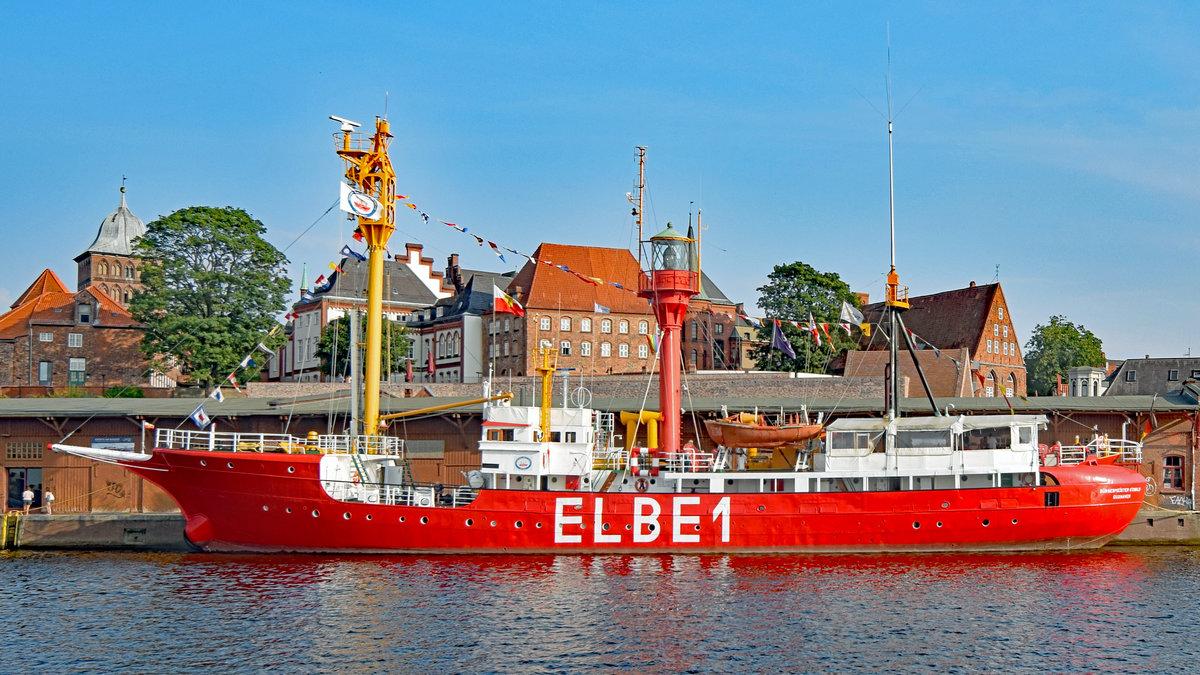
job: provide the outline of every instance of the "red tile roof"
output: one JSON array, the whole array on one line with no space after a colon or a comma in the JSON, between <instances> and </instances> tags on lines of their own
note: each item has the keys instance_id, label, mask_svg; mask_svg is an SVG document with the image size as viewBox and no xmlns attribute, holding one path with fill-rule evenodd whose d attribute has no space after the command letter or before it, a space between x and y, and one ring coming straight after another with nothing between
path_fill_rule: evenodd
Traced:
<instances>
[{"instance_id":1,"label":"red tile roof","mask_svg":"<svg viewBox=\"0 0 1200 675\"><path fill-rule=\"evenodd\" d=\"M902 314L903 321L908 329L926 341L944 350L949 349L966 348L973 351L977 346L986 327L994 298L999 288L999 283L980 285L924 296L910 298L911 308ZM882 313L883 303L875 303L862 308L868 321L877 322ZM872 348L887 348L886 344Z\"/></svg>"},{"instance_id":2,"label":"red tile roof","mask_svg":"<svg viewBox=\"0 0 1200 675\"><path fill-rule=\"evenodd\" d=\"M75 325L75 306L78 301L85 300L97 306L94 320L96 325L107 327L131 327L139 325L126 310L95 286L89 286L80 292L71 292L51 270L46 270L38 278L18 299L12 310L0 316L0 339L11 339L27 335L31 325Z\"/></svg>"},{"instance_id":3,"label":"red tile roof","mask_svg":"<svg viewBox=\"0 0 1200 675\"><path fill-rule=\"evenodd\" d=\"M596 302L616 313L652 313L648 301L636 295L642 273L632 254L626 249L621 249L542 243L532 255L539 263L527 262L509 284L507 291L512 294L518 289L517 299L527 308L592 311ZM603 280L602 285L593 285L569 272L555 267L561 265L578 274ZM621 285L624 289L613 286L614 282Z\"/></svg>"}]
</instances>

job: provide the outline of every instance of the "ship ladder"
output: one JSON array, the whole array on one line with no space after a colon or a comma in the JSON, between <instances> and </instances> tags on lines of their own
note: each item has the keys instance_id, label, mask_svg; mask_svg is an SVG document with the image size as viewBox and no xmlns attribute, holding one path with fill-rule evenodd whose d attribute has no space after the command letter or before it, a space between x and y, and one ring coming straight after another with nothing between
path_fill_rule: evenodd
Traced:
<instances>
[{"instance_id":1,"label":"ship ladder","mask_svg":"<svg viewBox=\"0 0 1200 675\"><path fill-rule=\"evenodd\" d=\"M18 548L19 520L22 512L14 510L5 513L3 517L3 524L0 528L0 549Z\"/></svg>"}]
</instances>

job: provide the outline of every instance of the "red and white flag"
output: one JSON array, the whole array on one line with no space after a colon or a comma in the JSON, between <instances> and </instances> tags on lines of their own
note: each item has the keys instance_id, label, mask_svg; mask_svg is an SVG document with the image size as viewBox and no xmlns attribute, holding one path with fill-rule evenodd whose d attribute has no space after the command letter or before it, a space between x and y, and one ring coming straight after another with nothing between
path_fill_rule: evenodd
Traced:
<instances>
[{"instance_id":1,"label":"red and white flag","mask_svg":"<svg viewBox=\"0 0 1200 675\"><path fill-rule=\"evenodd\" d=\"M494 285L493 288L493 311L497 313L512 313L519 317L525 316L525 310L513 297L508 295Z\"/></svg>"}]
</instances>

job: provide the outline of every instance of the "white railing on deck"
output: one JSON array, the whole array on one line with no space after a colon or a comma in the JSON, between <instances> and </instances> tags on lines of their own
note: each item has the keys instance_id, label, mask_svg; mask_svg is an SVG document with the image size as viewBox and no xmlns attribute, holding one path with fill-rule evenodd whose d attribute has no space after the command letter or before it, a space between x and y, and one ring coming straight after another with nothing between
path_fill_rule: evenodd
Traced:
<instances>
[{"instance_id":1,"label":"white railing on deck","mask_svg":"<svg viewBox=\"0 0 1200 675\"><path fill-rule=\"evenodd\" d=\"M1063 446L1057 450L1057 464L1072 465L1082 463L1088 455L1095 455L1101 459L1118 455L1117 463L1125 464L1140 464L1142 460L1142 445L1135 441L1100 437L1092 439L1087 444ZM1043 453L1043 464L1049 466L1054 460L1047 461L1047 457L1055 454L1055 450L1052 446L1047 452Z\"/></svg>"},{"instance_id":2,"label":"white railing on deck","mask_svg":"<svg viewBox=\"0 0 1200 675\"><path fill-rule=\"evenodd\" d=\"M403 439L391 437L334 435L317 436L315 442L307 438L283 434L246 433L238 432L211 432L191 430L157 429L155 436L155 447L179 449L233 452L346 453L354 452L372 454L403 455Z\"/></svg>"}]
</instances>

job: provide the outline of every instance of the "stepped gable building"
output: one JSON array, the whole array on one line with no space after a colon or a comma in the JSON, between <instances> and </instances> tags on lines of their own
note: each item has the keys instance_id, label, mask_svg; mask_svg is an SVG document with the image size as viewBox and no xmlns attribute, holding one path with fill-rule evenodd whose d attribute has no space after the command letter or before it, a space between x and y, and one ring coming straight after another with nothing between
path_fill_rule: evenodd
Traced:
<instances>
[{"instance_id":1,"label":"stepped gable building","mask_svg":"<svg viewBox=\"0 0 1200 675\"><path fill-rule=\"evenodd\" d=\"M496 374L519 376L535 374L538 346L553 347L558 368L569 368L580 374L612 374L649 372L655 359L652 338L656 333L656 321L649 303L636 294L644 274L628 249L621 249L542 243L533 254L535 261L526 263L505 290L526 308L524 318L500 312L492 317L494 324L485 327L489 356L495 359ZM577 275L603 280L600 284L590 282Z\"/></svg>"},{"instance_id":2,"label":"stepped gable building","mask_svg":"<svg viewBox=\"0 0 1200 675\"><path fill-rule=\"evenodd\" d=\"M48 269L11 305L11 310L0 316L0 391L7 396L41 395L57 389L75 388L95 394L114 386L144 387L150 383L146 375L147 363L138 349L142 330L125 308L94 284L77 291L70 291L57 275Z\"/></svg>"},{"instance_id":3,"label":"stepped gable building","mask_svg":"<svg viewBox=\"0 0 1200 675\"><path fill-rule=\"evenodd\" d=\"M290 381L326 381L328 376L320 372L321 363L316 353L321 334L330 322L344 316L351 309L365 310L369 262L351 258L343 258L338 265L341 271L331 271L328 277L319 277L314 289L293 306L287 342L268 363L267 374L269 380ZM395 321L409 321L414 311L432 306L441 299L452 297L454 289L441 272L433 269L433 259L422 256L422 245L407 243L403 254L397 253L393 259L385 260L383 311L386 318Z\"/></svg>"},{"instance_id":4,"label":"stepped gable building","mask_svg":"<svg viewBox=\"0 0 1200 675\"><path fill-rule=\"evenodd\" d=\"M486 344L484 315L490 315L493 307L493 287L506 288L512 280L514 273L498 273L465 269L459 266L457 253L449 257L446 278L451 280L457 292L453 297L439 300L431 307L413 313L409 327L413 335L411 356L413 372L412 382L449 382L472 383L480 382L487 374Z\"/></svg>"},{"instance_id":5,"label":"stepped gable building","mask_svg":"<svg viewBox=\"0 0 1200 675\"><path fill-rule=\"evenodd\" d=\"M910 298L911 308L902 314L905 325L914 335L918 349L931 350L931 346L940 351L941 358L934 352L932 362L945 371L939 379L946 386L932 387L936 396L1001 396L999 385L1020 396L1026 395L1026 370L1003 291L999 283L979 285L973 282L966 288ZM846 373L867 376L882 375L886 359L847 355ZM874 303L863 307L864 319L877 325L881 320L883 303ZM869 351L888 350L886 339L878 332L862 347ZM901 376L907 364L911 368L911 358L900 355ZM954 376L949 375L949 365L936 363L945 358L954 368ZM910 395L923 395L920 390L913 391L910 383ZM928 357L921 356L923 369Z\"/></svg>"},{"instance_id":6,"label":"stepped gable building","mask_svg":"<svg viewBox=\"0 0 1200 675\"><path fill-rule=\"evenodd\" d=\"M102 221L95 239L85 251L74 258L78 266L77 290L81 291L92 285L123 307L127 307L132 295L142 288L138 269L142 261L133 255L133 241L146 233L146 229L142 221L129 210L126 202L124 185L122 186L120 203L115 211Z\"/></svg>"},{"instance_id":7,"label":"stepped gable building","mask_svg":"<svg viewBox=\"0 0 1200 675\"><path fill-rule=\"evenodd\" d=\"M683 362L688 370L742 370L742 336L736 329L740 312L737 304L730 300L726 296L707 275L701 272L699 293L691 299L684 321L681 345Z\"/></svg>"}]
</instances>

